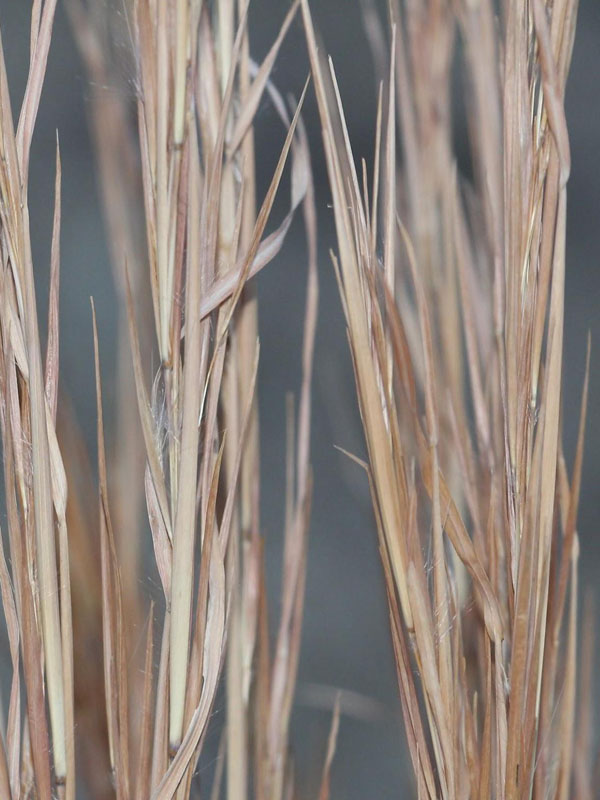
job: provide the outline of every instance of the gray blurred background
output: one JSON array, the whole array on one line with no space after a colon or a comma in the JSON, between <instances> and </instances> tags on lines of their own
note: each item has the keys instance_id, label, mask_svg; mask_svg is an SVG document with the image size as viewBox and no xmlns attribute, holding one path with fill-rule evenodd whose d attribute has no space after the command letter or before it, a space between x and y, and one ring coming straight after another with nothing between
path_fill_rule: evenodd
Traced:
<instances>
[{"instance_id":1,"label":"gray blurred background","mask_svg":"<svg viewBox=\"0 0 600 800\"><path fill-rule=\"evenodd\" d=\"M315 99L309 92L304 115L311 140L317 190L320 252L320 303L314 386L313 460L315 485L309 556L305 620L293 741L303 768L319 770L330 714L326 703L319 709L311 686L340 687L373 700L366 713L343 717L333 775L333 796L355 800L401 798L407 788L404 734L400 717L381 574L365 476L333 447L337 444L360 455L364 451L341 310L328 250L335 245ZM86 118L90 92L60 1L33 150L30 193L31 219L40 309L46 305L53 194L55 130L60 132L63 179L61 315L61 377L94 453L95 417L89 296L94 295L98 310L107 408L114 388L115 298ZM600 467L600 79L600 1L582 0L567 98L573 164L569 190L568 260L564 378L565 408L579 407L587 331L592 333L592 369L584 476L579 524L582 546L582 585L596 587L600 550L597 528L600 506L597 478ZM305 274L305 255L301 226L295 223L281 256L259 278L261 333L260 395L262 464L262 523L266 538L272 610L277 611L283 515L285 392L298 391ZM372 158L375 106L375 81L358 0L318 0L312 3L315 23L335 63L356 157ZM28 58L30 2L0 0L0 22L14 108L21 102ZM308 69L300 20L294 22L273 74L281 91L300 94ZM289 5L278 0L253 0L250 17L252 56L262 59ZM267 101L262 103L256 124L260 198L263 194L275 159L273 142L283 140L282 127ZM567 455L571 458L577 415L567 413L564 432ZM135 88L127 57L123 56L122 83L134 102Z\"/></svg>"}]
</instances>

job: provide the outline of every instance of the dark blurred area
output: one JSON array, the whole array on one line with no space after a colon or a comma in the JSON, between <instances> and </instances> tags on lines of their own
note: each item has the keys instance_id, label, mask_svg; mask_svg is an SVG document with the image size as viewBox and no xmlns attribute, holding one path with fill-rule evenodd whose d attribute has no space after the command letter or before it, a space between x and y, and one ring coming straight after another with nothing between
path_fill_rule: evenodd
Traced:
<instances>
[{"instance_id":1,"label":"dark blurred area","mask_svg":"<svg viewBox=\"0 0 600 800\"><path fill-rule=\"evenodd\" d=\"M328 252L336 244L315 97L309 92L303 115L310 138L317 193L320 251L320 305L316 349L313 428L314 488L304 632L293 740L304 773L319 770L335 693L324 687L338 687L361 695L343 717L333 777L333 796L351 799L404 797L408 773L382 580L366 476L335 448L335 444L361 456L364 450L340 302ZM57 131L60 139L63 176L61 311L61 381L71 398L93 454L96 416L94 395L90 295L95 298L103 357L107 409L114 386L116 303L86 117L90 88L60 2L30 167L30 211L40 313L44 319L47 294ZM591 377L584 474L579 520L582 586L596 588L600 554L596 525L600 510L597 478L600 471L600 9L598 0L582 0L567 95L567 113L572 149L567 250L567 279L564 375L564 442L569 465L572 458L580 397L588 331L592 339ZM299 390L306 268L302 228L296 220L280 257L259 277L261 352L259 391L261 415L262 524L266 536L270 596L277 611L284 504L285 394ZM324 46L335 64L355 155L372 160L377 84L358 0L315 0L312 11ZM0 0L0 23L14 109L20 106L28 61L30 2ZM308 70L301 21L295 20L272 75L280 91L300 95ZM285 132L266 98L257 116L258 193L262 198ZM276 0L253 0L250 16L251 48L254 59L261 60L275 36L289 3ZM133 71L124 45L119 88L103 87L107 91L130 91L133 106L136 89ZM283 201L274 216L281 218Z\"/></svg>"}]
</instances>

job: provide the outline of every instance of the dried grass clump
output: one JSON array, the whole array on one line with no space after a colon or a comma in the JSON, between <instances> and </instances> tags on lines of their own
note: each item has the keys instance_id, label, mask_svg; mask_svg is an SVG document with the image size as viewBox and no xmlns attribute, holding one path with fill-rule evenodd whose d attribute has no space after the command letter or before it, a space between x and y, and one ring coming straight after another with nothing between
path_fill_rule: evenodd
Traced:
<instances>
[{"instance_id":1,"label":"dried grass clump","mask_svg":"<svg viewBox=\"0 0 600 800\"><path fill-rule=\"evenodd\" d=\"M48 342L44 369L38 330L27 209L27 175L30 145L51 37L55 0L33 6L30 75L16 133L13 129L4 65L1 61L1 348L2 432L11 574L3 554L0 562L3 604L11 651L13 680L1 760L2 798L75 798L75 727L80 726L78 786L96 797L187 798L194 794L193 779L223 671L228 706L220 753L226 754L228 797L247 797L253 782L256 797L281 798L295 785L288 749L288 731L298 659L311 488L309 459L310 389L316 310L316 222L307 142L300 118L302 97L289 118L286 104L268 80L275 58L299 4L293 3L264 62L256 68L249 58L247 3L137 2L126 7L138 93L135 125L125 96L100 90L112 82L110 11L73 0L67 6L94 88L90 108L120 308L116 443L106 451L96 314L92 304L98 422L98 518L75 424L66 406L62 457L57 438L60 196L60 160L57 169ZM259 505L258 425L255 392L258 358L257 305L250 279L277 255L298 207L303 206L309 253L302 387L297 417L291 404L288 416L288 474L282 607L274 654L270 654ZM267 86L287 132L268 191L258 206L255 196L252 120ZM139 588L146 577L143 540L150 534L164 601L151 605ZM265 233L284 168L291 159L291 199L288 213L270 233ZM211 796L219 797L222 769L216 769ZM21 709L20 673L24 674L26 710ZM155 347L161 366L149 375ZM101 655L101 671L86 649ZM139 630L145 628L145 646L138 648Z\"/></svg>"},{"instance_id":2,"label":"dried grass clump","mask_svg":"<svg viewBox=\"0 0 600 800\"><path fill-rule=\"evenodd\" d=\"M431 0L391 4L391 63L379 101L371 193L365 164L357 172L333 69L320 59L307 0L302 6L322 125L340 255L334 258L345 314L369 459L368 470L384 568L405 725L419 798L587 798L592 796L589 756L589 683L583 685L579 709L576 700L578 506L588 379L584 384L577 451L570 476L560 446L560 412L565 266L566 187L571 162L563 102L575 26L576 2L507 1L496 20L492 1L448 3ZM466 75L473 182L459 179L453 144L451 105L452 62L459 42ZM385 38L374 7L366 5L367 28L375 45ZM397 165L396 136L401 140L401 157Z\"/></svg>"},{"instance_id":3,"label":"dried grass clump","mask_svg":"<svg viewBox=\"0 0 600 800\"><path fill-rule=\"evenodd\" d=\"M301 8L323 131L339 248L334 258L356 377L405 724L418 798L585 799L594 796L590 746L591 635L578 667L577 509L580 491L589 363L589 347L575 460L569 473L560 438L566 203L570 158L563 102L575 26L576 0L504 0L497 20L493 1L391 0L390 71L381 76L372 180L355 165L333 66L319 57L308 0L294 0L262 65L250 60L247 0L126 1L119 33L106 4L67 0L68 12L91 83L90 117L119 307L116 395L105 434L98 318L92 301L90 319L97 400L97 475L91 467L68 400L58 392L61 163L57 148L48 327L43 338L38 327L27 191L31 144L51 39L56 0L33 0L29 76L15 130L0 41L0 408L7 530L0 533L0 587L12 670L11 687L0 739L0 799L101 798L179 800L201 796L196 774L220 686L227 697L218 758L201 791L212 798L282 800L300 796L288 739L300 647L312 482L310 466L311 380L317 305L316 216L307 136L300 116L304 95L289 108L269 78L288 29ZM295 213L303 211L309 255L299 410L288 401L285 518L281 608L271 653L260 515L259 425L256 400L258 305L251 278L279 253ZM281 117L286 136L266 196L256 201L253 120L265 91ZM451 68L460 43L468 89L472 182L460 177L452 141ZM124 19L137 92L135 114L125 94L103 90L118 83L112 58ZM291 173L289 210L268 234L276 194L288 163ZM328 800L340 707L334 713L318 797ZM379 64L385 35L373 5L364 2L365 20ZM163 595L153 603L144 589L150 548Z\"/></svg>"}]
</instances>

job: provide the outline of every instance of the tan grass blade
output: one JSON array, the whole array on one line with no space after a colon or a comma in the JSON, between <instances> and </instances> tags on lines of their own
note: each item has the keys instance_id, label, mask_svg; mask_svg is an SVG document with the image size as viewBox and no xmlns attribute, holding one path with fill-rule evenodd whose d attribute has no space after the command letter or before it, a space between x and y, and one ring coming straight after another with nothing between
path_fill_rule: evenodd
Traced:
<instances>
[{"instance_id":1,"label":"tan grass blade","mask_svg":"<svg viewBox=\"0 0 600 800\"><path fill-rule=\"evenodd\" d=\"M326 755L319 792L319 800L329 800L330 794L330 772L335 752L339 728L340 716L340 699L339 694L336 701L329 734Z\"/></svg>"}]
</instances>

